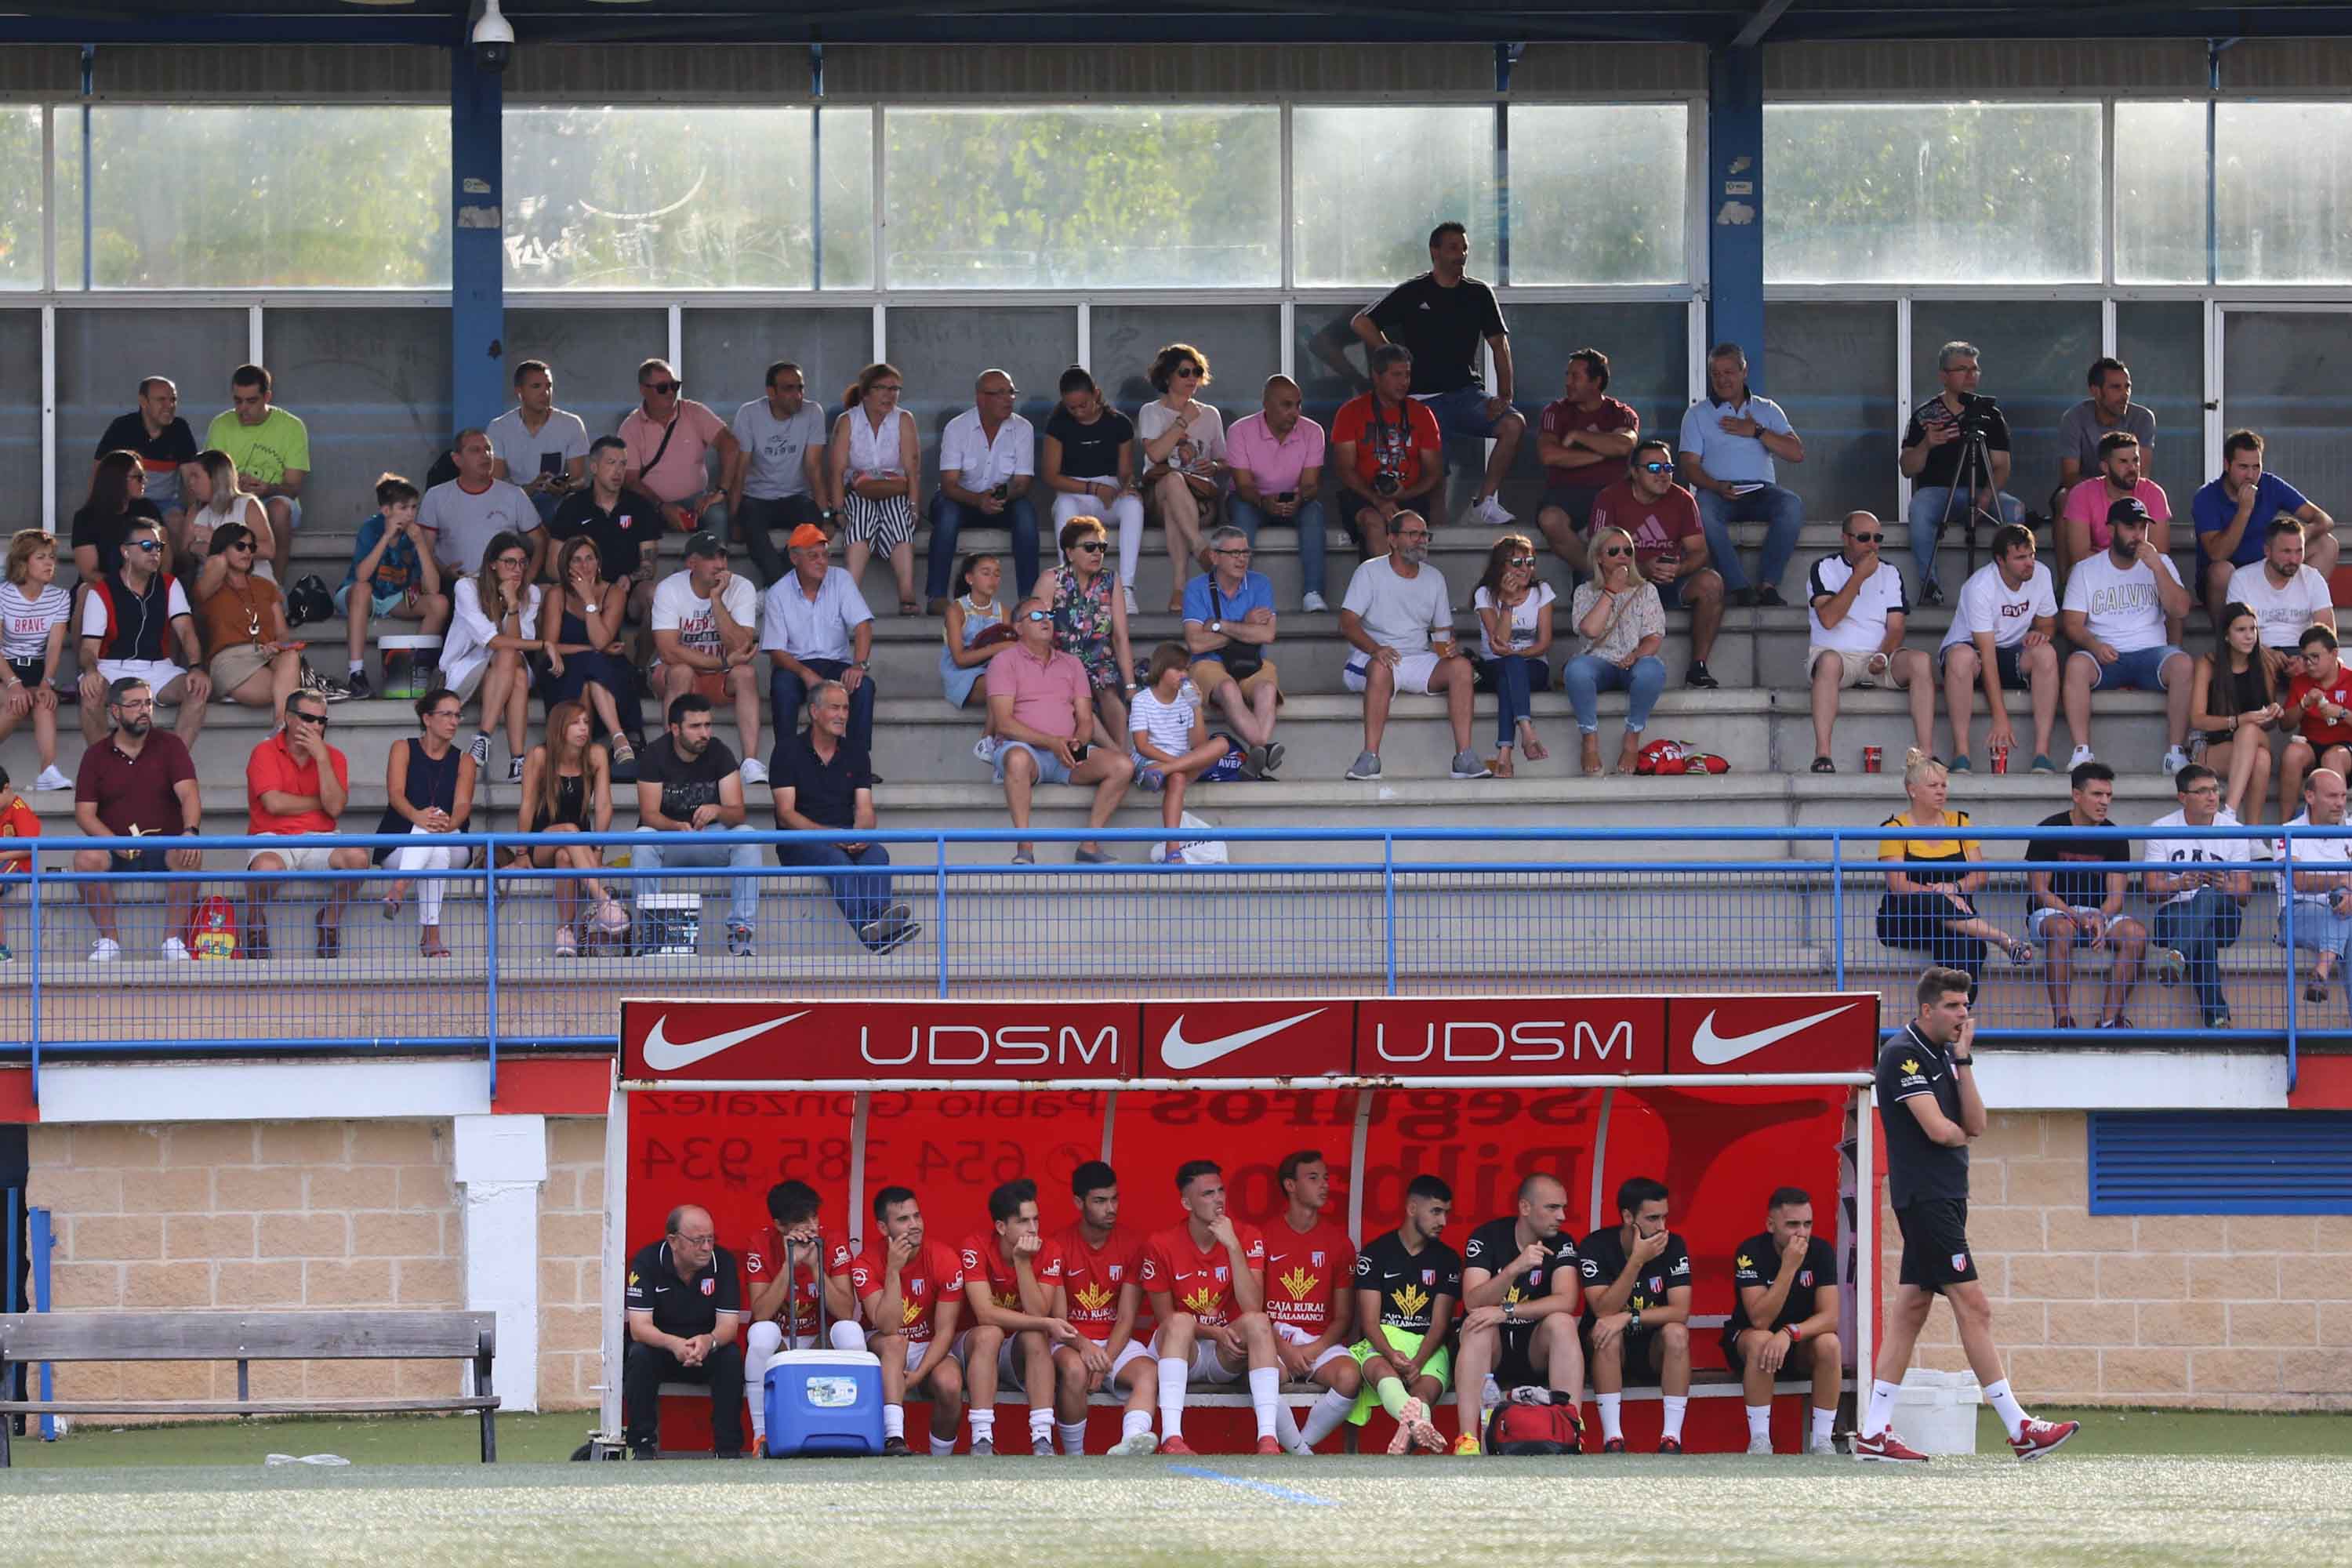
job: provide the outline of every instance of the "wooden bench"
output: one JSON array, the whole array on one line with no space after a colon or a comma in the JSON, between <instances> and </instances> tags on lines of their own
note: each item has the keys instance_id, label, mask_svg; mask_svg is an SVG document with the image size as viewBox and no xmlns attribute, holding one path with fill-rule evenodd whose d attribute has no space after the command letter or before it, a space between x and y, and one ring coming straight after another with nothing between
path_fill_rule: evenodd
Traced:
<instances>
[{"instance_id":1,"label":"wooden bench","mask_svg":"<svg viewBox=\"0 0 2352 1568\"><path fill-rule=\"evenodd\" d=\"M108 1312L0 1314L0 1388L12 1363L76 1362L236 1361L238 1395L235 1400L152 1398L124 1400L70 1399L0 1401L0 1417L16 1414L227 1415L472 1411L479 1413L481 1461L495 1462L494 1414L500 1402L491 1389L496 1331L491 1312ZM251 1361L464 1359L472 1363L474 1394L440 1396L255 1400L248 1394ZM9 1421L0 1418L0 1468L9 1466Z\"/></svg>"}]
</instances>

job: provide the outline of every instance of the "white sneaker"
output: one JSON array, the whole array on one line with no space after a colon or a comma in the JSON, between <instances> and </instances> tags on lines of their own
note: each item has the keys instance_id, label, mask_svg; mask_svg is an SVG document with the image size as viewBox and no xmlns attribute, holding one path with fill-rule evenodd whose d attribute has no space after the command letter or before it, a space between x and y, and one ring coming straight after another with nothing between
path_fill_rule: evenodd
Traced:
<instances>
[{"instance_id":1,"label":"white sneaker","mask_svg":"<svg viewBox=\"0 0 2352 1568\"><path fill-rule=\"evenodd\" d=\"M755 758L746 758L742 763L740 768L741 782L746 784L759 784L767 783L769 775L762 762Z\"/></svg>"},{"instance_id":2,"label":"white sneaker","mask_svg":"<svg viewBox=\"0 0 2352 1568\"><path fill-rule=\"evenodd\" d=\"M43 769L35 782L35 789L42 792L68 790L74 787L73 782L53 764Z\"/></svg>"},{"instance_id":3,"label":"white sneaker","mask_svg":"<svg viewBox=\"0 0 2352 1568\"><path fill-rule=\"evenodd\" d=\"M1108 1450L1108 1455L1118 1457L1137 1457L1151 1455L1157 1451L1158 1440L1150 1429L1147 1427L1121 1438Z\"/></svg>"},{"instance_id":4,"label":"white sneaker","mask_svg":"<svg viewBox=\"0 0 2352 1568\"><path fill-rule=\"evenodd\" d=\"M2073 768L2095 759L2092 749L2086 745L2077 744L2071 754L2067 766L2070 773Z\"/></svg>"},{"instance_id":5,"label":"white sneaker","mask_svg":"<svg viewBox=\"0 0 2352 1568\"><path fill-rule=\"evenodd\" d=\"M2189 765L2189 759L2184 747L2176 744L2170 747L2164 755L2160 771L2168 779Z\"/></svg>"},{"instance_id":6,"label":"white sneaker","mask_svg":"<svg viewBox=\"0 0 2352 1568\"><path fill-rule=\"evenodd\" d=\"M94 942L89 956L89 963L110 963L120 959L121 950L119 942L111 938L100 937Z\"/></svg>"},{"instance_id":7,"label":"white sneaker","mask_svg":"<svg viewBox=\"0 0 2352 1568\"><path fill-rule=\"evenodd\" d=\"M171 936L164 939L161 945L161 955L166 961L172 962L191 961L192 956L183 940L177 936Z\"/></svg>"},{"instance_id":8,"label":"white sneaker","mask_svg":"<svg viewBox=\"0 0 2352 1568\"><path fill-rule=\"evenodd\" d=\"M1466 516L1489 526L1499 527L1508 526L1514 520L1514 515L1502 507L1498 496L1489 495L1468 509Z\"/></svg>"},{"instance_id":9,"label":"white sneaker","mask_svg":"<svg viewBox=\"0 0 2352 1568\"><path fill-rule=\"evenodd\" d=\"M1328 609L1328 602L1321 593L1309 591L1303 596L1302 610L1307 613L1327 613Z\"/></svg>"},{"instance_id":10,"label":"white sneaker","mask_svg":"<svg viewBox=\"0 0 2352 1568\"><path fill-rule=\"evenodd\" d=\"M1125 613L1131 617L1140 614L1134 588L1129 584L1122 584L1123 602Z\"/></svg>"},{"instance_id":11,"label":"white sneaker","mask_svg":"<svg viewBox=\"0 0 2352 1568\"><path fill-rule=\"evenodd\" d=\"M1775 1452L1769 1436L1751 1436L1746 1452L1749 1456L1770 1456Z\"/></svg>"},{"instance_id":12,"label":"white sneaker","mask_svg":"<svg viewBox=\"0 0 2352 1568\"><path fill-rule=\"evenodd\" d=\"M1829 1437L1819 1437L1810 1441L1805 1451L1810 1457L1838 1457L1838 1451L1832 1439Z\"/></svg>"}]
</instances>

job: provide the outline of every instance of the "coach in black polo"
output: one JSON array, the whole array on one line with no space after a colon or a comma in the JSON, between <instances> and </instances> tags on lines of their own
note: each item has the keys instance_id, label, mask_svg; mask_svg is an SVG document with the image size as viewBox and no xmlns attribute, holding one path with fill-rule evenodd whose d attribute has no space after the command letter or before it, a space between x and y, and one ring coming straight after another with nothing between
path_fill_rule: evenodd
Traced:
<instances>
[{"instance_id":1,"label":"coach in black polo","mask_svg":"<svg viewBox=\"0 0 2352 1568\"><path fill-rule=\"evenodd\" d=\"M624 1373L627 1443L635 1458L658 1458L658 1389L664 1382L704 1383L711 1390L714 1449L721 1459L742 1457L740 1305L737 1259L716 1243L713 1219L704 1209L688 1205L670 1211L665 1239L641 1248L630 1260L625 1297L627 1334Z\"/></svg>"},{"instance_id":2,"label":"coach in black polo","mask_svg":"<svg viewBox=\"0 0 2352 1568\"><path fill-rule=\"evenodd\" d=\"M2000 1413L2018 1458L2031 1461L2050 1453L2074 1435L2078 1424L2036 1421L2026 1415L2011 1389L1991 1336L1990 1310L1966 1234L1969 1142L1986 1131L1989 1118L1974 1078L1970 976L1959 970L1931 966L1917 982L1918 1015L1881 1051L1874 1087L1885 1148L1887 1197L1904 1240L1898 1286L1854 1455L1861 1459L1925 1463L1927 1458L1902 1442L1890 1429L1894 1406L1916 1342L1939 1293L1950 1303L1964 1352L1981 1385L1984 1400Z\"/></svg>"}]
</instances>

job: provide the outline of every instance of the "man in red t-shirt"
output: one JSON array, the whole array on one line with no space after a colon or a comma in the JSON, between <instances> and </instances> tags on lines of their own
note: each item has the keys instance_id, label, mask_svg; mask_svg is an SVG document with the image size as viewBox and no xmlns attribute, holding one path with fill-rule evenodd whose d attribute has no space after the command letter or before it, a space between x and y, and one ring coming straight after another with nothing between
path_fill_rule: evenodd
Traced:
<instances>
[{"instance_id":1,"label":"man in red t-shirt","mask_svg":"<svg viewBox=\"0 0 2352 1568\"><path fill-rule=\"evenodd\" d=\"M1413 362L1410 350L1391 342L1371 350L1369 358L1373 390L1344 403L1336 413L1330 432L1331 454L1328 468L1339 481L1339 517L1365 561L1388 553L1390 526L1401 510L1437 515L1443 508L1419 504L1438 490L1444 479L1441 428L1427 404L1410 395Z\"/></svg>"},{"instance_id":2,"label":"man in red t-shirt","mask_svg":"<svg viewBox=\"0 0 2352 1568\"><path fill-rule=\"evenodd\" d=\"M934 1458L952 1454L964 1396L964 1377L951 1350L963 1298L964 1279L958 1255L945 1245L927 1240L920 1205L911 1189L891 1184L877 1191L871 1206L883 1233L850 1263L850 1282L874 1335L868 1344L880 1360L885 1398L885 1455L896 1457L910 1453L904 1436L904 1402L909 1391L926 1393L931 1401L929 1451Z\"/></svg>"},{"instance_id":3,"label":"man in red t-shirt","mask_svg":"<svg viewBox=\"0 0 2352 1568\"><path fill-rule=\"evenodd\" d=\"M1139 1329L1142 1295L1139 1276L1142 1238L1118 1225L1119 1200L1117 1174L1108 1163L1092 1160L1079 1166L1071 1179L1079 1220L1050 1240L1040 1258L1038 1279L1049 1292L1049 1312L1078 1329L1083 1343L1055 1348L1055 1418L1065 1455L1083 1454L1088 1396L1095 1391L1128 1391L1120 1439L1108 1452L1122 1456L1150 1454L1157 1447L1150 1416L1157 1392L1157 1365Z\"/></svg>"},{"instance_id":4,"label":"man in red t-shirt","mask_svg":"<svg viewBox=\"0 0 2352 1568\"><path fill-rule=\"evenodd\" d=\"M287 700L285 727L255 747L247 763L249 835L293 837L333 834L339 815L348 803L348 763L342 752L326 743L327 705L317 692L298 691ZM366 850L291 843L250 853L248 871L355 871L367 866ZM267 909L279 883L260 879L249 885L241 946L245 958L265 961L271 956ZM339 880L330 884L329 898L314 917L314 954L328 960L340 955L340 921L354 884Z\"/></svg>"},{"instance_id":5,"label":"man in red t-shirt","mask_svg":"<svg viewBox=\"0 0 2352 1568\"><path fill-rule=\"evenodd\" d=\"M2300 797L2305 773L2315 765L2330 768L2341 774L2352 771L2352 676L2339 660L2337 638L2325 627L2315 626L2305 629L2298 643L2305 670L2291 679L2282 727L2297 733L2308 747L2287 746L2284 763L2281 801L2291 804Z\"/></svg>"},{"instance_id":6,"label":"man in red t-shirt","mask_svg":"<svg viewBox=\"0 0 2352 1568\"><path fill-rule=\"evenodd\" d=\"M1654 437L1640 439L1632 452L1628 474L1599 493L1591 504L1590 535L1605 527L1620 527L1633 537L1637 570L1655 586L1664 610L1688 605L1692 617L1693 654L1685 682L1692 688L1713 689L1719 684L1706 668L1722 622L1724 601L1724 580L1709 563L1708 547L1694 495L1675 480L1675 455L1667 440Z\"/></svg>"},{"instance_id":7,"label":"man in red t-shirt","mask_svg":"<svg viewBox=\"0 0 2352 1568\"><path fill-rule=\"evenodd\" d=\"M1054 1314L1038 1272L1044 1247L1034 1182L1023 1178L1002 1184L988 1195L991 1227L967 1237L961 1253L965 1295L974 1322L961 1337L956 1351L965 1368L971 1394L971 1453L976 1457L992 1455L994 1408L1001 1384L1024 1392L1029 1403L1029 1434L1032 1455L1051 1458L1053 1447L1054 1348L1076 1348L1084 1339L1068 1321Z\"/></svg>"},{"instance_id":8,"label":"man in red t-shirt","mask_svg":"<svg viewBox=\"0 0 2352 1568\"><path fill-rule=\"evenodd\" d=\"M1267 1313L1275 1327L1280 1368L1288 1381L1316 1383L1327 1389L1300 1430L1286 1404L1277 1406L1277 1436L1291 1453L1307 1453L1349 1416L1361 1384L1360 1368L1348 1352L1354 1339L1354 1291L1337 1286L1352 1276L1356 1249L1345 1229L1323 1216L1330 1197L1329 1168L1318 1150L1299 1150L1286 1156L1277 1166L1277 1180L1288 1201L1286 1211L1264 1225Z\"/></svg>"},{"instance_id":9,"label":"man in red t-shirt","mask_svg":"<svg viewBox=\"0 0 2352 1568\"><path fill-rule=\"evenodd\" d=\"M851 1256L845 1239L824 1237L819 1223L820 1195L805 1183L789 1179L772 1187L765 1202L772 1223L757 1231L743 1256L745 1393L751 1412L754 1448L761 1448L765 1424L764 1379L768 1366L789 1341L793 1349L818 1348L821 1315L833 1319L830 1341L835 1348L863 1352L866 1344L856 1321L856 1300L850 1283ZM823 1291L824 1311L819 1310L819 1291Z\"/></svg>"},{"instance_id":10,"label":"man in red t-shirt","mask_svg":"<svg viewBox=\"0 0 2352 1568\"><path fill-rule=\"evenodd\" d=\"M1191 1455L1181 1431L1188 1378L1229 1384L1246 1374L1258 1429L1258 1454L1282 1453L1275 1430L1281 1376L1275 1331L1264 1310L1264 1238L1255 1227L1230 1218L1221 1168L1212 1161L1194 1160L1179 1166L1175 1184L1189 1217L1185 1222L1152 1236L1144 1248L1139 1277L1160 1325L1156 1340L1163 1454Z\"/></svg>"},{"instance_id":11,"label":"man in red t-shirt","mask_svg":"<svg viewBox=\"0 0 2352 1568\"><path fill-rule=\"evenodd\" d=\"M1604 395L1610 374L1607 356L1589 347L1571 353L1564 371L1564 396L1547 405L1538 418L1538 455L1546 467L1547 487L1540 500L1537 522L1555 553L1580 573L1588 569L1585 539L1592 503L1601 490L1622 477L1623 459L1630 454L1640 429L1639 415L1628 405Z\"/></svg>"}]
</instances>

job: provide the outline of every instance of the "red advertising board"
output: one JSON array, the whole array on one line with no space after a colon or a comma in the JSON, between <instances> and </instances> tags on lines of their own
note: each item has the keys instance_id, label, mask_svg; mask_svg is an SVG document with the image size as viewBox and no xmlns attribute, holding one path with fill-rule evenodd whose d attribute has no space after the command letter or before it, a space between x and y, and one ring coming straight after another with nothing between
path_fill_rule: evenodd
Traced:
<instances>
[{"instance_id":1,"label":"red advertising board","mask_svg":"<svg viewBox=\"0 0 2352 1568\"><path fill-rule=\"evenodd\" d=\"M1867 1072L1875 1055L1879 1001L1874 994L1433 997L1171 1002L741 1001L643 1000L624 1004L624 1075L634 1081L1036 1083L1145 1079L1308 1080L1351 1075L1368 1079L1562 1078L1676 1075L1814 1075Z\"/></svg>"}]
</instances>

